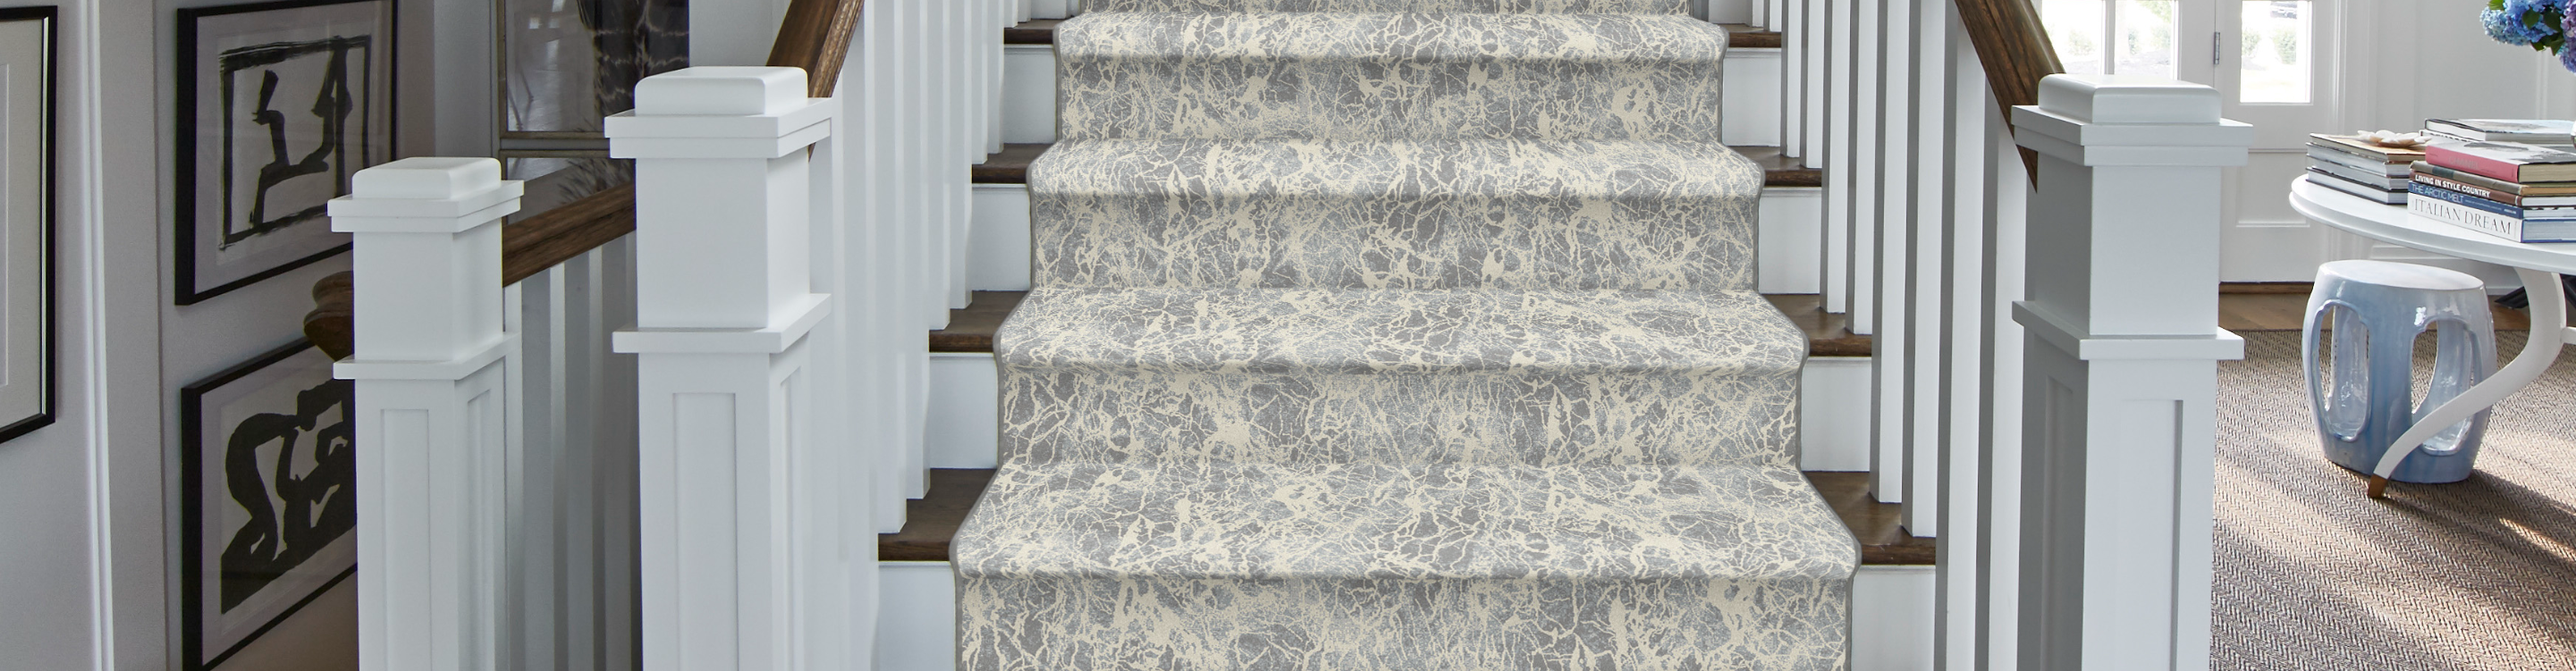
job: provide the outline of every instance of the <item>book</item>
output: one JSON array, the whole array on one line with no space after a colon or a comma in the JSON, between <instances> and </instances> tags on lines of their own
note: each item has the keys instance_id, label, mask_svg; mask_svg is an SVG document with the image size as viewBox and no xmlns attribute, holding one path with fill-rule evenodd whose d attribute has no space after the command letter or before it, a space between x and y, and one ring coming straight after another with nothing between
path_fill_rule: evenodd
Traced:
<instances>
[{"instance_id":1,"label":"book","mask_svg":"<svg viewBox=\"0 0 2576 671\"><path fill-rule=\"evenodd\" d=\"M2427 161L2435 165L2515 183L2576 181L2576 154L2527 144L2492 142L2445 142L2431 145L2427 151Z\"/></svg>"},{"instance_id":2,"label":"book","mask_svg":"<svg viewBox=\"0 0 2576 671\"><path fill-rule=\"evenodd\" d=\"M2512 142L2536 144L2568 145L2576 142L2576 122L2563 120L2461 119L2428 119L2425 128L2433 132L2474 141Z\"/></svg>"},{"instance_id":3,"label":"book","mask_svg":"<svg viewBox=\"0 0 2576 671\"><path fill-rule=\"evenodd\" d=\"M2562 196L2528 197L2487 187L2437 176L2431 173L2418 171L2412 177L2410 181L2518 207L2537 207L2546 208L2567 207L2576 208L2576 196Z\"/></svg>"},{"instance_id":4,"label":"book","mask_svg":"<svg viewBox=\"0 0 2576 671\"><path fill-rule=\"evenodd\" d=\"M2556 222L2528 222L2431 198L2412 198L2407 203L2408 211L2416 216L2516 242L2576 242L2576 221Z\"/></svg>"},{"instance_id":5,"label":"book","mask_svg":"<svg viewBox=\"0 0 2576 671\"><path fill-rule=\"evenodd\" d=\"M2342 152L2388 164L2409 163L2423 159L2424 151L2420 148L2385 147L2373 144L2357 135L2310 134L2309 146Z\"/></svg>"},{"instance_id":6,"label":"book","mask_svg":"<svg viewBox=\"0 0 2576 671\"><path fill-rule=\"evenodd\" d=\"M2305 179L2312 183L2378 203L2393 205L2406 203L2409 199L2408 193L2403 191L2391 191L2356 182L2310 168Z\"/></svg>"},{"instance_id":7,"label":"book","mask_svg":"<svg viewBox=\"0 0 2576 671\"><path fill-rule=\"evenodd\" d=\"M2412 176L2388 176L2374 170L2364 170L2337 163L2315 159L2311 159L2310 169L2391 191L2403 191L2412 180Z\"/></svg>"},{"instance_id":8,"label":"book","mask_svg":"<svg viewBox=\"0 0 2576 671\"><path fill-rule=\"evenodd\" d=\"M2561 220L2576 220L2576 208L2521 208L2424 184L2418 183L2410 185L2409 194L2417 198L2433 198L2482 211L2526 221Z\"/></svg>"},{"instance_id":9,"label":"book","mask_svg":"<svg viewBox=\"0 0 2576 671\"><path fill-rule=\"evenodd\" d=\"M2306 149L2311 160L2332 162L2352 167L2357 170L2377 173L2387 177L2401 177L2411 174L2411 164L2384 164L2345 153L2311 145Z\"/></svg>"},{"instance_id":10,"label":"book","mask_svg":"<svg viewBox=\"0 0 2576 671\"><path fill-rule=\"evenodd\" d=\"M2558 183L2519 183L2501 180L2434 165L2428 162L2420 162L2413 165L2413 172L2420 174L2426 174L2498 191L2527 197L2540 196L2576 196L2576 182Z\"/></svg>"}]
</instances>

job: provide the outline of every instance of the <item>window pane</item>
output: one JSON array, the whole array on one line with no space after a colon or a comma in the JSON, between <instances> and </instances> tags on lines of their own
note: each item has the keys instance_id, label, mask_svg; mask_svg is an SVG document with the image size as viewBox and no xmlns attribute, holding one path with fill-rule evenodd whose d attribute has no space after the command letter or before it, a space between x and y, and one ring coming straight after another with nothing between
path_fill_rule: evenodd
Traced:
<instances>
[{"instance_id":1,"label":"window pane","mask_svg":"<svg viewBox=\"0 0 2576 671\"><path fill-rule=\"evenodd\" d=\"M2243 103L2304 104L2310 102L2313 40L2311 21L2314 8L2310 0L2245 0L2242 4L2242 26L2239 41L2241 70L2239 100Z\"/></svg>"},{"instance_id":2,"label":"window pane","mask_svg":"<svg viewBox=\"0 0 2576 671\"><path fill-rule=\"evenodd\" d=\"M2105 74L2103 29L2106 22L2104 0L2042 0L2042 19L2051 41L2067 72L2073 74Z\"/></svg>"},{"instance_id":3,"label":"window pane","mask_svg":"<svg viewBox=\"0 0 2576 671\"><path fill-rule=\"evenodd\" d=\"M599 132L602 116L631 109L633 83L645 76L686 66L686 0L503 0L503 69L508 99L503 130L514 132Z\"/></svg>"},{"instance_id":4,"label":"window pane","mask_svg":"<svg viewBox=\"0 0 2576 671\"><path fill-rule=\"evenodd\" d=\"M2118 13L2114 27L2119 36L2112 73L2156 76L2170 78L2176 77L2175 0L2118 0Z\"/></svg>"}]
</instances>

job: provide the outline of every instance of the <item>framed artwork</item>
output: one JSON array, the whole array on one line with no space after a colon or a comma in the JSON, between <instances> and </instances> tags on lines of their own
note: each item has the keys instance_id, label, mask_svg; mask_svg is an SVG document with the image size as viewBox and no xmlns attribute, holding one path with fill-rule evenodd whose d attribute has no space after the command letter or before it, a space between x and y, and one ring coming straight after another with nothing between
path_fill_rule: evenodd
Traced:
<instances>
[{"instance_id":1,"label":"framed artwork","mask_svg":"<svg viewBox=\"0 0 2576 671\"><path fill-rule=\"evenodd\" d=\"M54 139L56 12L54 7L0 8L0 440L8 440L50 424L54 419L53 251L55 148Z\"/></svg>"},{"instance_id":2,"label":"framed artwork","mask_svg":"<svg viewBox=\"0 0 2576 671\"><path fill-rule=\"evenodd\" d=\"M394 151L394 0L293 0L282 2L179 10L175 302L189 305L349 250L348 236L330 231L324 207L329 200L345 193L356 170L391 160Z\"/></svg>"},{"instance_id":3,"label":"framed artwork","mask_svg":"<svg viewBox=\"0 0 2576 671\"><path fill-rule=\"evenodd\" d=\"M353 381L332 379L330 357L301 339L181 390L181 580L183 669L197 671L213 667L330 588L354 574L357 559Z\"/></svg>"}]
</instances>

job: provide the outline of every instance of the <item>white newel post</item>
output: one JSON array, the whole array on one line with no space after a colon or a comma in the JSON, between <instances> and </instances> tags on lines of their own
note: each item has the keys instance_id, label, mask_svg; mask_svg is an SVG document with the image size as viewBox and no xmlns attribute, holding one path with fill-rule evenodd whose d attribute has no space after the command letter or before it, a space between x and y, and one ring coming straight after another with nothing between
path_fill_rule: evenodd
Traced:
<instances>
[{"instance_id":1,"label":"white newel post","mask_svg":"<svg viewBox=\"0 0 2576 671\"><path fill-rule=\"evenodd\" d=\"M640 540L644 668L653 671L767 671L818 667L847 632L819 630L836 592L825 588L840 538L796 529L834 529L834 505L817 505L830 492L797 486L799 472L832 472L836 455L813 444L808 335L830 310L830 296L813 292L809 277L810 146L828 134L832 106L808 97L804 71L792 68L695 67L646 78L636 87L636 109L607 119L612 157L637 159L637 325L613 336L615 351L638 354Z\"/></svg>"},{"instance_id":2,"label":"white newel post","mask_svg":"<svg viewBox=\"0 0 2576 671\"><path fill-rule=\"evenodd\" d=\"M2024 378L2020 669L2204 669L2208 661L2212 523L2215 361L2242 358L2243 341L2216 326L2221 167L2244 165L2253 129L2219 117L2220 97L2210 87L2151 77L2054 75L2043 80L2037 105L2013 109L2016 142L2039 153L2040 181L2028 212L2026 299L2013 304L2014 319L2026 329Z\"/></svg>"},{"instance_id":3,"label":"white newel post","mask_svg":"<svg viewBox=\"0 0 2576 671\"><path fill-rule=\"evenodd\" d=\"M367 671L468 671L496 669L501 632L498 608L504 551L505 460L512 437L504 424L510 401L506 372L517 349L516 335L504 331L500 219L518 210L522 183L500 179L499 162L488 158L411 158L361 170L352 179L352 193L328 203L333 230L354 234L355 353L335 366L335 376L356 381L359 524L360 664Z\"/></svg>"}]
</instances>

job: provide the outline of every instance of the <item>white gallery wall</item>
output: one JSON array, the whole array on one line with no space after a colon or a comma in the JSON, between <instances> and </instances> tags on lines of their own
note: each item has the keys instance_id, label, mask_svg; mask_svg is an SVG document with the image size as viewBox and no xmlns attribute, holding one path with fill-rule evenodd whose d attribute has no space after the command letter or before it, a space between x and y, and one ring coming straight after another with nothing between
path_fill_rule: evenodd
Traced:
<instances>
[{"instance_id":1,"label":"white gallery wall","mask_svg":"<svg viewBox=\"0 0 2576 671\"><path fill-rule=\"evenodd\" d=\"M56 0L58 8L54 237L56 417L54 424L0 444L0 572L0 668L164 670L167 644L162 571L161 470L157 394L154 249L153 171L152 8L149 3ZM0 7L39 3L0 0Z\"/></svg>"}]
</instances>

